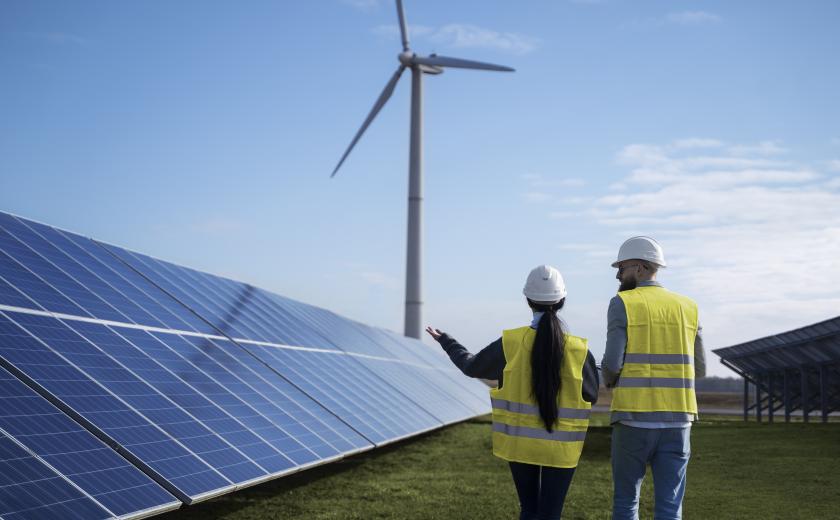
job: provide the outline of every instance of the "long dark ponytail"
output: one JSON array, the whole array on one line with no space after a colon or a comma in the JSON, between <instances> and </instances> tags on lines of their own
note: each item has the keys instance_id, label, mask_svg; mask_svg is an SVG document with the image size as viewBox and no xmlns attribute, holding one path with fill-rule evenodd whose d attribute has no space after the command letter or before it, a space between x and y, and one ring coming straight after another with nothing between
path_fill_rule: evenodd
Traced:
<instances>
[{"instance_id":1,"label":"long dark ponytail","mask_svg":"<svg viewBox=\"0 0 840 520\"><path fill-rule=\"evenodd\" d=\"M537 328L531 357L532 389L533 395L538 405L540 416L548 432L552 432L553 426L558 416L557 403L557 398L561 385L561 366L564 354L566 328L556 314L564 306L565 298L554 304L540 304L529 300L529 304L533 310L543 312Z\"/></svg>"}]
</instances>

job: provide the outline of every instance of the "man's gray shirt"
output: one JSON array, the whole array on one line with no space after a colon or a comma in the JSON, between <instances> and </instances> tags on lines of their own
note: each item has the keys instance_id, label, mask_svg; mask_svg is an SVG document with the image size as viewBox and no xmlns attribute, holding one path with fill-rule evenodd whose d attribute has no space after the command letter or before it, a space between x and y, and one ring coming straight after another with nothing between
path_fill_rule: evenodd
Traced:
<instances>
[{"instance_id":1,"label":"man's gray shirt","mask_svg":"<svg viewBox=\"0 0 840 520\"><path fill-rule=\"evenodd\" d=\"M611 299L608 310L608 327L605 353L601 363L602 375L605 385L609 388L614 387L618 380L624 363L624 358L627 341L627 316L624 301L617 295ZM650 427L656 428L685 426L696 418L694 414L667 412L659 412L642 414L631 412L611 412L611 423L620 422L633 426ZM694 347L694 360L695 378L705 377L705 360L701 330L699 323ZM638 283L638 287L651 286L663 287L659 281L647 281Z\"/></svg>"}]
</instances>

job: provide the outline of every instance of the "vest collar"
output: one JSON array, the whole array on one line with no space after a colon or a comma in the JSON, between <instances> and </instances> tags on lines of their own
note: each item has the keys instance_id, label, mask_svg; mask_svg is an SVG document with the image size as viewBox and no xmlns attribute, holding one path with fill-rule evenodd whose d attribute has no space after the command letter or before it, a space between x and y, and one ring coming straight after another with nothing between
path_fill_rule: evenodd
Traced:
<instances>
[{"instance_id":1,"label":"vest collar","mask_svg":"<svg viewBox=\"0 0 840 520\"><path fill-rule=\"evenodd\" d=\"M664 287L662 283L656 280L648 280L650 281L645 281L637 283L637 287L644 287L651 286L660 287Z\"/></svg>"}]
</instances>

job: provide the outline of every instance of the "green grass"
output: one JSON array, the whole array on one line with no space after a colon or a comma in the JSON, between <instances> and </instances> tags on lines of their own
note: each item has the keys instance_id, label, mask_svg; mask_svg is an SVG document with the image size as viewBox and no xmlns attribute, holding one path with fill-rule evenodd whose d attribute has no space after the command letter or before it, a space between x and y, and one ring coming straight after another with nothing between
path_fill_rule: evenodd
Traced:
<instances>
[{"instance_id":1,"label":"green grass","mask_svg":"<svg viewBox=\"0 0 840 520\"><path fill-rule=\"evenodd\" d=\"M519 514L516 495L506 464L491 454L489 419L483 417L407 441L247 489L162 516L166 520L223 518L233 520L273 518L308 519L340 519L409 518L436 519L513 519ZM692 456L688 472L688 485L683 514L688 519L758 518L763 519L812 519L840 517L840 424L768 424L744 423L737 418L714 417L692 428ZM609 462L610 431L605 413L594 416L583 455L565 504L564 519L608 519L611 506L611 476ZM652 518L652 485L648 477L642 490L642 518Z\"/></svg>"}]
</instances>

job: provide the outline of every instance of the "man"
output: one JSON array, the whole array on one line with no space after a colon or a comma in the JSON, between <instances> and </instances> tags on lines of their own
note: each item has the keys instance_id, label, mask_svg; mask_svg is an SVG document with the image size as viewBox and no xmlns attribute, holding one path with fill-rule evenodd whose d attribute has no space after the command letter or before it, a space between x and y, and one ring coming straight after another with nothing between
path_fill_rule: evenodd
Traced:
<instances>
[{"instance_id":1,"label":"man","mask_svg":"<svg viewBox=\"0 0 840 520\"><path fill-rule=\"evenodd\" d=\"M602 363L602 374L607 387L614 388L611 408L612 438L612 463L614 487L613 520L638 519L639 491L649 462L653 473L655 498L654 519L681 519L690 449L690 426L697 418L697 406L693 379L705 376L705 363L697 306L691 299L667 290L656 280L657 270L667 267L661 246L653 238L638 236L629 239L620 247L617 260L612 266L618 268L619 294L610 300L606 351Z\"/></svg>"}]
</instances>

